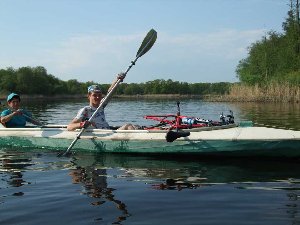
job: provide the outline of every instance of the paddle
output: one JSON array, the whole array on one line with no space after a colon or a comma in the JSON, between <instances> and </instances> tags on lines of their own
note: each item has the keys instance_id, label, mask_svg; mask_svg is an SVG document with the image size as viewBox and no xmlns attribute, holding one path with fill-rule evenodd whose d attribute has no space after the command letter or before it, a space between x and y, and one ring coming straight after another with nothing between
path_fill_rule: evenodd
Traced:
<instances>
[{"instance_id":1,"label":"paddle","mask_svg":"<svg viewBox=\"0 0 300 225\"><path fill-rule=\"evenodd\" d=\"M142 43L140 47L137 52L135 60L131 62L130 66L129 66L124 74L124 78L125 78L127 73L128 73L132 66L136 64L137 59L149 51L154 44L157 38L157 32L153 29L151 29L147 34ZM102 99L100 104L89 120L90 123L91 121L103 105L106 105L111 96L114 92L114 91L122 80L118 79L117 81L111 89L103 99ZM84 132L85 128L82 128L80 132L76 135L76 137L65 152L63 154L59 154L58 156L63 155L61 156L66 156L70 151L80 137L83 132Z\"/></svg>"},{"instance_id":2,"label":"paddle","mask_svg":"<svg viewBox=\"0 0 300 225\"><path fill-rule=\"evenodd\" d=\"M46 125L47 124L45 124L34 118L29 116L24 113L23 112L23 116L29 119L30 120L32 120L30 122L40 127L42 127Z\"/></svg>"},{"instance_id":3,"label":"paddle","mask_svg":"<svg viewBox=\"0 0 300 225\"><path fill-rule=\"evenodd\" d=\"M165 137L167 142L172 142L181 137L186 137L190 135L190 132L183 131L179 131L178 126L180 125L181 121L179 117L180 115L180 103L181 102L177 101L177 114L175 124L176 122L176 132L175 132L171 130L168 131Z\"/></svg>"}]
</instances>

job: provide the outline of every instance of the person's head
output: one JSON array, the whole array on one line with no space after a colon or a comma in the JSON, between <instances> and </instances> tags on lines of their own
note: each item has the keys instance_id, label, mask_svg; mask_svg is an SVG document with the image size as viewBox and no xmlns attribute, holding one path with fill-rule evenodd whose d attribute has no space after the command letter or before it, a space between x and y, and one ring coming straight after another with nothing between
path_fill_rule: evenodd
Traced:
<instances>
[{"instance_id":1,"label":"person's head","mask_svg":"<svg viewBox=\"0 0 300 225\"><path fill-rule=\"evenodd\" d=\"M20 102L21 100L19 95L15 93L12 93L8 95L7 98L7 102L10 107L15 110L19 109L20 105Z\"/></svg>"},{"instance_id":2,"label":"person's head","mask_svg":"<svg viewBox=\"0 0 300 225\"><path fill-rule=\"evenodd\" d=\"M90 104L91 105L95 107L98 107L102 98L102 93L101 88L97 85L92 85L88 87L88 97Z\"/></svg>"}]
</instances>

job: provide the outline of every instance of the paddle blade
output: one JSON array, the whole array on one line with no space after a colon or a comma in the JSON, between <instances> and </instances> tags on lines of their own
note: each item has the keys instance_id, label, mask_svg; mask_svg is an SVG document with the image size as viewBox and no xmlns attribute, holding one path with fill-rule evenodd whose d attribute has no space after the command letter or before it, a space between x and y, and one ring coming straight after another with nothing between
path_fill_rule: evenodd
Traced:
<instances>
[{"instance_id":1,"label":"paddle blade","mask_svg":"<svg viewBox=\"0 0 300 225\"><path fill-rule=\"evenodd\" d=\"M151 48L154 44L157 38L157 32L153 29L151 29L146 36L143 41L136 55L137 58L141 57L143 55L151 49Z\"/></svg>"},{"instance_id":2,"label":"paddle blade","mask_svg":"<svg viewBox=\"0 0 300 225\"><path fill-rule=\"evenodd\" d=\"M190 135L190 132L179 131L177 132L172 131L168 131L166 135L166 141L168 142L172 142L174 141L178 138L182 137L186 137Z\"/></svg>"}]
</instances>

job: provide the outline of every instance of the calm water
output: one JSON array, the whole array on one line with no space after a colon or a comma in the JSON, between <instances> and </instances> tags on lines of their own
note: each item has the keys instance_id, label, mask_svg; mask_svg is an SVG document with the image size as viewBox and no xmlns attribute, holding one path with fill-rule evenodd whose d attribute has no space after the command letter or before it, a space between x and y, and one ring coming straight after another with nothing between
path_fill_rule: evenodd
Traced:
<instances>
[{"instance_id":1,"label":"calm water","mask_svg":"<svg viewBox=\"0 0 300 225\"><path fill-rule=\"evenodd\" d=\"M77 153L69 158L58 158L55 153L45 150L0 149L0 224L11 225L72 224L179 224L288 224L293 225L300 224L300 179L299 160L292 161L257 159L220 159L160 157ZM218 120L220 113L227 114L229 110L233 110L237 121L251 120L257 125L272 126L300 130L300 106L285 104L244 104L208 103L192 100L181 100L181 114ZM127 122L143 125L153 124L152 121L143 120L144 115L154 114L177 113L176 101L114 101L108 105L106 110L107 118L111 125L120 125ZM86 104L83 100L75 102L22 102L37 118L51 124L67 124L76 113L77 109Z\"/></svg>"}]
</instances>

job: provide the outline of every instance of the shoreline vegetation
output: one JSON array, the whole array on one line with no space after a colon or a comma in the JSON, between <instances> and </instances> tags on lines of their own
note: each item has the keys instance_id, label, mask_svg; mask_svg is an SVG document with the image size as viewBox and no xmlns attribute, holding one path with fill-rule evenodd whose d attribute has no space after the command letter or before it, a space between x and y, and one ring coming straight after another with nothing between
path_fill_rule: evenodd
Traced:
<instances>
[{"instance_id":1,"label":"shoreline vegetation","mask_svg":"<svg viewBox=\"0 0 300 225\"><path fill-rule=\"evenodd\" d=\"M287 82L285 85L274 83L268 85L264 87L259 87L259 85L251 86L244 85L238 84L233 84L230 88L229 94L218 95L220 94L195 95L173 94L161 94L139 95L116 95L115 98L134 99L200 99L204 101L217 102L260 102L264 103L269 102L294 103L300 103L300 87L291 85Z\"/></svg>"},{"instance_id":2,"label":"shoreline vegetation","mask_svg":"<svg viewBox=\"0 0 300 225\"><path fill-rule=\"evenodd\" d=\"M230 101L256 102L272 102L295 103L300 103L300 87L286 83L278 84L280 83L272 83L260 88L258 84L253 86L239 85L236 84L232 86L230 91L228 95L224 96L226 100L226 98Z\"/></svg>"},{"instance_id":3,"label":"shoreline vegetation","mask_svg":"<svg viewBox=\"0 0 300 225\"><path fill-rule=\"evenodd\" d=\"M274 83L261 87L257 85L252 86L240 84L232 84L230 88L229 93L225 94L207 94L203 95L187 94L133 94L135 95L117 94L112 97L118 99L129 99L134 100L155 99L199 99L204 101L219 102L259 102L264 103L268 102L295 103L300 103L300 87L292 85L288 83L283 84ZM64 95L63 94L50 96L46 95L37 94L29 95L23 94L25 95L21 95L22 99L28 100L33 99L41 100L43 99L50 100L73 99L84 99L87 97L86 94L80 94L72 95L68 94ZM0 100L4 102L7 96L4 95L0 95Z\"/></svg>"},{"instance_id":4,"label":"shoreline vegetation","mask_svg":"<svg viewBox=\"0 0 300 225\"><path fill-rule=\"evenodd\" d=\"M208 83L191 83L160 79L137 84L138 83L121 83L112 98L127 99L199 99L204 101L225 102L279 102L300 103L300 70L298 74L294 74L299 80L295 82L282 79L280 81L263 81L259 83L250 84L245 82L229 83L230 82ZM22 99L30 100L31 99L45 100L74 99L84 99L87 95L87 87L96 83L91 81L84 83L79 82L75 80L63 81L48 74L44 67L23 67L16 70L12 68L4 69L0 69L0 100L4 103L7 95L12 92L20 93ZM109 84L99 84L104 94L108 91Z\"/></svg>"}]
</instances>

